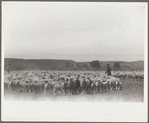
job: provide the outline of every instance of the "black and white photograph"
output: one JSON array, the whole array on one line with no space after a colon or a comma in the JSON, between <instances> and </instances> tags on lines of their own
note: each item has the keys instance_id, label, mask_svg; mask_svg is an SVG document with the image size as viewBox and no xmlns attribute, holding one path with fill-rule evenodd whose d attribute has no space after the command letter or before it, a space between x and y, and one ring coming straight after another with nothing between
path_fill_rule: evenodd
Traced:
<instances>
[{"instance_id":1,"label":"black and white photograph","mask_svg":"<svg viewBox=\"0 0 149 123\"><path fill-rule=\"evenodd\" d=\"M144 2L137 3L137 2L130 3L104 2L52 2L2 1L2 60L1 85L2 107L2 120L5 121L79 121L100 122L143 122L147 121L147 108L148 76L147 71L148 65L148 40L148 22L148 3Z\"/></svg>"}]
</instances>

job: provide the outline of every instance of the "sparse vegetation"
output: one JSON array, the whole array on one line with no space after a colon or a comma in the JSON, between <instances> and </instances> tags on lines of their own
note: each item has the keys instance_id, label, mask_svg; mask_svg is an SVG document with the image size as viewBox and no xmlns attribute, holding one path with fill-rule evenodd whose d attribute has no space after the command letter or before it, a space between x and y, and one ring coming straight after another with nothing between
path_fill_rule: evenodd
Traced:
<instances>
[{"instance_id":1,"label":"sparse vegetation","mask_svg":"<svg viewBox=\"0 0 149 123\"><path fill-rule=\"evenodd\" d=\"M88 71L92 70L101 71L106 70L107 66L105 65L110 64L113 72L113 70L117 70L126 71L131 69L129 68L133 68L134 64L135 66L139 66L139 69L137 70L144 70L144 61L128 62L118 62L120 65L120 69L117 68L119 68L119 64L118 66L117 62L112 61L110 62L104 61L100 62L97 60L90 62L77 62L70 60L54 60L50 59L46 60L33 60L21 59L17 59L5 58L5 70L8 64L10 64L10 71L17 71L19 66L19 70L90 70ZM115 69L116 67L117 69ZM113 65L114 64L116 65Z\"/></svg>"}]
</instances>

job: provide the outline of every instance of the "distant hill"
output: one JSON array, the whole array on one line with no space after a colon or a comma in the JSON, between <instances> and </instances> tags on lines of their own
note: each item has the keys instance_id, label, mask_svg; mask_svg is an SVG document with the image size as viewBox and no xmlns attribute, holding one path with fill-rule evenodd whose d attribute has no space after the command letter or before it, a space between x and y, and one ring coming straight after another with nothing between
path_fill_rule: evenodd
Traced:
<instances>
[{"instance_id":1,"label":"distant hill","mask_svg":"<svg viewBox=\"0 0 149 123\"><path fill-rule=\"evenodd\" d=\"M62 60L44 59L21 59L9 58L5 58L4 61L4 69L6 70L7 63L8 64L10 64L10 69L11 71L22 70L106 70L106 66L108 63L111 67L113 71L114 70L113 66L115 62L119 62L120 64L120 69L117 70L119 70L126 71L124 70L129 70L133 68L138 68L144 70L144 61L124 62L126 61L100 61L100 65L101 65L100 69L94 68L91 67L90 62L76 62L72 60Z\"/></svg>"}]
</instances>

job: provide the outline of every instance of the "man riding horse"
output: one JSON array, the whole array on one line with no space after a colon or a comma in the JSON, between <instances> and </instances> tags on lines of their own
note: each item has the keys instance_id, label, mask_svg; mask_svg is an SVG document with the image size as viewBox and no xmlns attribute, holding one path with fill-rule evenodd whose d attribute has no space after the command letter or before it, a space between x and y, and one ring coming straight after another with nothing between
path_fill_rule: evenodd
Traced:
<instances>
[{"instance_id":1,"label":"man riding horse","mask_svg":"<svg viewBox=\"0 0 149 123\"><path fill-rule=\"evenodd\" d=\"M110 68L109 64L107 64L107 72L106 70L105 75L107 73L108 76L111 76L111 66Z\"/></svg>"}]
</instances>

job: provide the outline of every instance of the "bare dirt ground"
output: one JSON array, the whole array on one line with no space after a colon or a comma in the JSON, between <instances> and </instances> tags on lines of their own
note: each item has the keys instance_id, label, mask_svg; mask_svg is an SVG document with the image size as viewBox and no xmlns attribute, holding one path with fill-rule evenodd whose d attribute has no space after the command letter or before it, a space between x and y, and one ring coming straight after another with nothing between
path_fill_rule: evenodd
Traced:
<instances>
[{"instance_id":1,"label":"bare dirt ground","mask_svg":"<svg viewBox=\"0 0 149 123\"><path fill-rule=\"evenodd\" d=\"M81 101L96 102L94 101L101 102L143 102L144 98L144 82L140 82L132 80L131 81L127 80L121 80L123 86L123 90L121 91L113 91L115 90L109 91L105 91L98 94L90 94L68 95L64 96L62 95L58 95L54 96L53 94L45 94L45 95L41 93L35 93L37 94L31 93L26 93L14 91L10 91L5 89L4 92L4 100L15 101L50 101L54 102L63 101L70 101L74 102Z\"/></svg>"}]
</instances>

